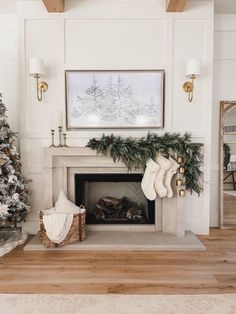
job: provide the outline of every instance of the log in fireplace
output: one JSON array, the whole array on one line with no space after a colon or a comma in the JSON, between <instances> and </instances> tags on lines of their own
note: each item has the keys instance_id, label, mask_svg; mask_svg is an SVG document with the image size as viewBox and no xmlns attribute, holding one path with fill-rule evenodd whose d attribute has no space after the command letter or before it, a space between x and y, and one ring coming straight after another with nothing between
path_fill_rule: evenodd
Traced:
<instances>
[{"instance_id":1,"label":"log in fireplace","mask_svg":"<svg viewBox=\"0 0 236 314\"><path fill-rule=\"evenodd\" d=\"M155 202L147 200L141 189L142 174L135 174L131 173L123 174L110 174L112 173L102 174L97 173L95 174L77 174L75 176L75 201L77 205L83 204L87 210L87 224L155 224Z\"/></svg>"}]
</instances>

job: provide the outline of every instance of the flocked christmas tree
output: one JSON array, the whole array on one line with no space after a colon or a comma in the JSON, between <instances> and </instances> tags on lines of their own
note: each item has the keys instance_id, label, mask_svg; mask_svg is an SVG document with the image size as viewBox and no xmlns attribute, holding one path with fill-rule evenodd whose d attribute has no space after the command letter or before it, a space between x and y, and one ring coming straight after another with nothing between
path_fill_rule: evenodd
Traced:
<instances>
[{"instance_id":1,"label":"flocked christmas tree","mask_svg":"<svg viewBox=\"0 0 236 314\"><path fill-rule=\"evenodd\" d=\"M21 167L20 156L16 149L16 134L10 130L8 122L7 123L6 106L2 102L2 96L0 93L0 227L11 226L15 226L19 222L24 220L30 208L29 205L29 190L25 180L21 173Z\"/></svg>"}]
</instances>

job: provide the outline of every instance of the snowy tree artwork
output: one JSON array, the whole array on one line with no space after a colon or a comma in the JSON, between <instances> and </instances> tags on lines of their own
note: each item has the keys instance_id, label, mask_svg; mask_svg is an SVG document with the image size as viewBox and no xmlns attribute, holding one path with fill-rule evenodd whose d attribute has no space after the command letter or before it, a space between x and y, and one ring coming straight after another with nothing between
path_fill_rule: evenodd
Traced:
<instances>
[{"instance_id":1,"label":"snowy tree artwork","mask_svg":"<svg viewBox=\"0 0 236 314\"><path fill-rule=\"evenodd\" d=\"M158 70L148 71L66 71L67 111L67 121L68 129L87 128L159 128L163 127L163 109L164 71Z\"/></svg>"}]
</instances>

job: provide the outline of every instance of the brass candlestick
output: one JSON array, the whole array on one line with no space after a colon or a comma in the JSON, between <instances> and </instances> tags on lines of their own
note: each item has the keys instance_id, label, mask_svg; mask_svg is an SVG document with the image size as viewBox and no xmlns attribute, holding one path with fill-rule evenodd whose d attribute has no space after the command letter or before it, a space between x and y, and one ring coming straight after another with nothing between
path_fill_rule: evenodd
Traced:
<instances>
[{"instance_id":1,"label":"brass candlestick","mask_svg":"<svg viewBox=\"0 0 236 314\"><path fill-rule=\"evenodd\" d=\"M52 148L50 147L56 147L54 142L55 130L53 129L51 129L51 145L48 147Z\"/></svg>"},{"instance_id":2,"label":"brass candlestick","mask_svg":"<svg viewBox=\"0 0 236 314\"><path fill-rule=\"evenodd\" d=\"M63 147L70 147L66 144L67 134L65 133L63 133Z\"/></svg>"},{"instance_id":3,"label":"brass candlestick","mask_svg":"<svg viewBox=\"0 0 236 314\"><path fill-rule=\"evenodd\" d=\"M59 136L59 143L58 147L63 147L62 142L62 126L58 126Z\"/></svg>"}]
</instances>

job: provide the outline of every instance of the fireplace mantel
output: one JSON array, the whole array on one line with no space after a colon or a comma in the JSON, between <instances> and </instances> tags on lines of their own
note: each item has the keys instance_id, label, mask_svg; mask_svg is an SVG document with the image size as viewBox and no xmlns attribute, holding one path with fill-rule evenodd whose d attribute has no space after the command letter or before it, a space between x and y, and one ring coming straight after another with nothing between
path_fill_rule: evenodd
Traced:
<instances>
[{"instance_id":1,"label":"fireplace mantel","mask_svg":"<svg viewBox=\"0 0 236 314\"><path fill-rule=\"evenodd\" d=\"M126 166L121 162L114 163L112 158L98 155L97 152L89 148L83 147L73 147L67 148L64 147L60 148L44 148L44 207L49 208L53 206L60 190L63 190L68 196L71 201L74 201L74 173L127 173L128 170ZM156 212L155 225L151 226L136 226L119 225L114 226L114 230L126 230L130 231L134 230L147 231L160 231L181 236L185 235L185 204L184 199L176 195L170 199L164 199L156 198ZM143 169L138 169L131 172L133 173L142 173ZM111 225L105 227L109 230L113 230ZM95 226L99 230L106 230L99 226Z\"/></svg>"}]
</instances>

